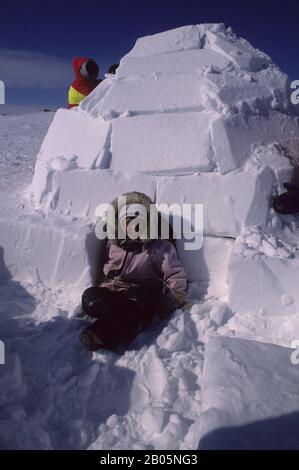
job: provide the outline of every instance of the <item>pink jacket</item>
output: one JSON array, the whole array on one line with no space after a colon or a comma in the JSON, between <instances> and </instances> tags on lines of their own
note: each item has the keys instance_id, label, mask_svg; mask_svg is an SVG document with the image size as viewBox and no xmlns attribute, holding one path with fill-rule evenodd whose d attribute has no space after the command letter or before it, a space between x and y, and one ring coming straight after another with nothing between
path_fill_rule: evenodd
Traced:
<instances>
[{"instance_id":1,"label":"pink jacket","mask_svg":"<svg viewBox=\"0 0 299 470\"><path fill-rule=\"evenodd\" d=\"M101 284L109 288L126 288L126 285L139 284L147 285L153 283L159 283L168 287L177 300L181 303L183 303L187 285L187 277L183 265L178 259L175 247L170 241L163 239L157 239L143 245L133 251L127 251L113 242L108 241L107 246L107 258L103 270L106 277Z\"/></svg>"}]
</instances>

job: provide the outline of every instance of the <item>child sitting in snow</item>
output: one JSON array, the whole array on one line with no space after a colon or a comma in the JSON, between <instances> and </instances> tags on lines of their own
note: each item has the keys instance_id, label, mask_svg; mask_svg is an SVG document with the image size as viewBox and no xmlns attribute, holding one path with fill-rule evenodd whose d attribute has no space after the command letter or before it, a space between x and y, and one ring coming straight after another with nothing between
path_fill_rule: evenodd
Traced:
<instances>
[{"instance_id":1,"label":"child sitting in snow","mask_svg":"<svg viewBox=\"0 0 299 470\"><path fill-rule=\"evenodd\" d=\"M177 257L176 247L169 239L150 239L149 225L154 222L150 211L151 199L142 193L134 192L125 194L126 200L124 205L118 204L118 198L112 202L115 212L115 219L112 224L118 227L117 221L125 234L138 213L138 221L143 220L147 236L133 239L129 236L121 239L116 232L116 238L107 241L107 255L103 270L105 277L99 286L91 287L85 290L82 296L82 309L85 314L96 319L93 324L81 332L80 339L89 350L96 350L100 348L114 349L121 343L130 341L142 330L150 324L157 312L163 319L184 304L187 281L185 270ZM108 234L112 223L108 216L107 224ZM142 208L146 216L142 218Z\"/></svg>"}]
</instances>

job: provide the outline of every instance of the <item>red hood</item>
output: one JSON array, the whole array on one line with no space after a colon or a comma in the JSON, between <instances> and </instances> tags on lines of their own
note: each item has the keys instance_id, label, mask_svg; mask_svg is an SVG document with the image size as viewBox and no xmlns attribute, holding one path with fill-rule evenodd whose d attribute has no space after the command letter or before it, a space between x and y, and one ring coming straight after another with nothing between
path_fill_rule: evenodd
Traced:
<instances>
[{"instance_id":1,"label":"red hood","mask_svg":"<svg viewBox=\"0 0 299 470\"><path fill-rule=\"evenodd\" d=\"M83 78L80 73L80 69L82 65L92 59L88 57L75 57L72 62L75 75L77 79Z\"/></svg>"},{"instance_id":2,"label":"red hood","mask_svg":"<svg viewBox=\"0 0 299 470\"><path fill-rule=\"evenodd\" d=\"M72 62L76 78L75 79L70 86L80 93L85 96L89 95L96 87L101 81L100 79L92 80L88 80L81 75L80 73L80 69L82 65L92 59L88 57L75 57Z\"/></svg>"}]
</instances>

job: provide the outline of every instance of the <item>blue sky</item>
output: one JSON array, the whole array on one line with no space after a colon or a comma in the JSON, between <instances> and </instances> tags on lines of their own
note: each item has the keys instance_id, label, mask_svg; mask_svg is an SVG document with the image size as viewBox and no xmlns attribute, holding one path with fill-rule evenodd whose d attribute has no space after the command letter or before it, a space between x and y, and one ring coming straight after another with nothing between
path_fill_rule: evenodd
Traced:
<instances>
[{"instance_id":1,"label":"blue sky","mask_svg":"<svg viewBox=\"0 0 299 470\"><path fill-rule=\"evenodd\" d=\"M269 54L278 65L293 79L299 79L298 61L299 41L299 0L262 0L258 1L224 0L138 0L126 1L104 0L81 2L65 0L45 2L6 0L0 4L1 27L0 32L0 78L6 82L6 103L11 104L34 104L46 107L65 106L68 87L73 76L71 62L73 56L80 55L92 56L99 62L102 77L110 64L117 62L134 45L136 38L184 25L208 22L224 22L227 26L231 26L237 35L245 37L255 46Z\"/></svg>"}]
</instances>

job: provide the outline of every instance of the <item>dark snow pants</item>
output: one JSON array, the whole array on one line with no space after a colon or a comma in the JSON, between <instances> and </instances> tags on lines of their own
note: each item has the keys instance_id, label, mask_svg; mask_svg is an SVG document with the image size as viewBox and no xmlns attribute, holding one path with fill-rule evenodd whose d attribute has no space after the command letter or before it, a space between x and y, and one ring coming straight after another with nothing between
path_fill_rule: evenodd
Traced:
<instances>
[{"instance_id":1,"label":"dark snow pants","mask_svg":"<svg viewBox=\"0 0 299 470\"><path fill-rule=\"evenodd\" d=\"M113 291L105 287L90 287L83 292L82 299L82 310L89 316L97 319L89 328L104 345L108 349L113 349L121 343L130 341L136 337L139 332L151 323L155 315L162 294L157 291L146 294L146 291L141 288L127 291Z\"/></svg>"}]
</instances>

